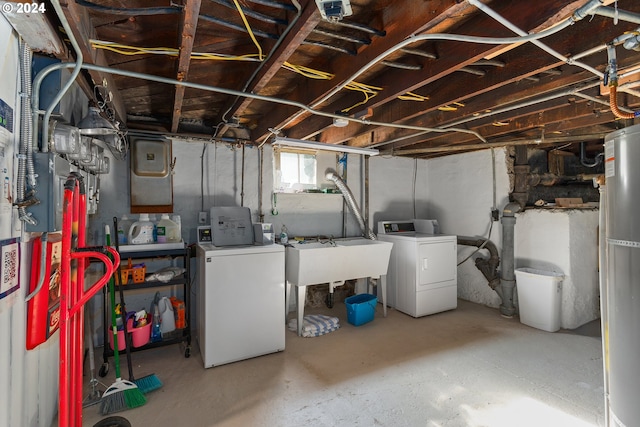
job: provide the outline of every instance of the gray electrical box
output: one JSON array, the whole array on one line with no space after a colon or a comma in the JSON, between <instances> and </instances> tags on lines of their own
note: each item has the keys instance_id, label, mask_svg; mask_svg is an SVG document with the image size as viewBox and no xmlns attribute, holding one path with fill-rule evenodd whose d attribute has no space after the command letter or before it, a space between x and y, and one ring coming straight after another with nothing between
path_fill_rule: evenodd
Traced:
<instances>
[{"instance_id":1,"label":"gray electrical box","mask_svg":"<svg viewBox=\"0 0 640 427\"><path fill-rule=\"evenodd\" d=\"M156 139L131 139L131 213L163 212L173 212L172 174L171 167L171 141L162 138Z\"/></svg>"},{"instance_id":2,"label":"gray electrical box","mask_svg":"<svg viewBox=\"0 0 640 427\"><path fill-rule=\"evenodd\" d=\"M37 222L36 226L25 222L25 230L29 232L53 232L62 230L63 199L64 193L64 185L71 171L71 166L69 162L56 154L49 152L44 153L34 153L34 160L35 172L37 175L37 185L35 189L35 196L39 201L39 203L28 207L27 211L31 213Z\"/></svg>"}]
</instances>

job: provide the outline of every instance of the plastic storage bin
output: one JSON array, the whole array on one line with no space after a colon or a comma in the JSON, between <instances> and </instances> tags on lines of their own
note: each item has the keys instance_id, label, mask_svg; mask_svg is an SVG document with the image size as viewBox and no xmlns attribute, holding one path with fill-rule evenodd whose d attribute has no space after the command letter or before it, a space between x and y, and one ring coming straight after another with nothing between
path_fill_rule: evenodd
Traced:
<instances>
[{"instance_id":1,"label":"plastic storage bin","mask_svg":"<svg viewBox=\"0 0 640 427\"><path fill-rule=\"evenodd\" d=\"M356 327L374 320L375 309L377 302L377 297L370 294L359 294L346 298L345 303L347 310L347 321Z\"/></svg>"},{"instance_id":2,"label":"plastic storage bin","mask_svg":"<svg viewBox=\"0 0 640 427\"><path fill-rule=\"evenodd\" d=\"M563 275L558 273L528 268L520 268L515 270L520 318L521 323L536 328L550 332L557 332L560 328L562 285Z\"/></svg>"}]
</instances>

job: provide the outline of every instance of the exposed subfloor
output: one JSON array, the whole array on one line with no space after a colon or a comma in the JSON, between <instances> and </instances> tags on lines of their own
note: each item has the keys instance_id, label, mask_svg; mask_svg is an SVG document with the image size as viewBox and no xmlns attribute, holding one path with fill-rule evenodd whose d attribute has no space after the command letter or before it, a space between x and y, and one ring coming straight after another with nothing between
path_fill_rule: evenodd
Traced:
<instances>
[{"instance_id":1,"label":"exposed subfloor","mask_svg":"<svg viewBox=\"0 0 640 427\"><path fill-rule=\"evenodd\" d=\"M148 401L144 406L112 414L126 418L134 426L315 426L341 426L512 427L543 426L586 427L604 425L603 377L601 340L597 326L583 331L546 332L520 324L518 318L506 319L495 309L460 300L456 310L416 319L391 309L384 319L380 303L373 322L356 327L347 322L345 305L341 302L333 308L306 310L340 317L341 329L320 337L302 338L286 330L286 351L204 370L195 338L191 358L185 358L183 349L176 345L132 353L136 377L154 373L164 384L162 388L146 395ZM97 405L85 408L83 425L92 426L102 419ZM114 382L113 358L108 376L99 380L108 385ZM126 358L121 358L123 373L126 378Z\"/></svg>"}]
</instances>

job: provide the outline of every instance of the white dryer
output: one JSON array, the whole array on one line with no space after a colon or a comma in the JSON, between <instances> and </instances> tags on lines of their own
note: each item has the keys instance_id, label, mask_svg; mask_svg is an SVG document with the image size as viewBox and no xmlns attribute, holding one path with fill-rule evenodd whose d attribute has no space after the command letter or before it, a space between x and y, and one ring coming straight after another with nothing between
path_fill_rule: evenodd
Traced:
<instances>
[{"instance_id":1,"label":"white dryer","mask_svg":"<svg viewBox=\"0 0 640 427\"><path fill-rule=\"evenodd\" d=\"M419 317L457 308L457 236L438 234L438 226L436 220L405 220L403 221L382 221L378 223L378 240L393 242L387 277L387 290L389 305L400 311L415 317Z\"/></svg>"}]
</instances>

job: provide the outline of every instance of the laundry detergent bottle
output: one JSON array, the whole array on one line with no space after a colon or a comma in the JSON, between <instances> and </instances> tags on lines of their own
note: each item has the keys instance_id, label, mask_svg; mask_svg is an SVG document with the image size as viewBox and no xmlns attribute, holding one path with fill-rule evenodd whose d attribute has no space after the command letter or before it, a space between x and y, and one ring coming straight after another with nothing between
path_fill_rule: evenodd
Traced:
<instances>
[{"instance_id":1,"label":"laundry detergent bottle","mask_svg":"<svg viewBox=\"0 0 640 427\"><path fill-rule=\"evenodd\" d=\"M179 232L179 226L175 222L171 220L168 214L162 214L161 217L156 226L157 234L157 243L171 243L180 241Z\"/></svg>"},{"instance_id":2,"label":"laundry detergent bottle","mask_svg":"<svg viewBox=\"0 0 640 427\"><path fill-rule=\"evenodd\" d=\"M125 213L122 217L118 223L118 231L117 229L118 237L118 243L121 245L125 245L129 243L128 236L129 230L132 226L132 222Z\"/></svg>"},{"instance_id":3,"label":"laundry detergent bottle","mask_svg":"<svg viewBox=\"0 0 640 427\"><path fill-rule=\"evenodd\" d=\"M154 228L154 224L149 219L149 214L140 214L139 220L133 223L130 228L128 234L128 243L133 245L138 244L145 244L154 243L153 234Z\"/></svg>"}]
</instances>

